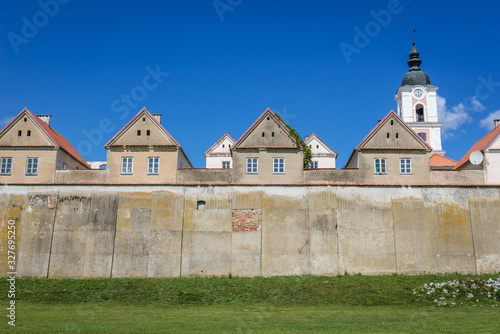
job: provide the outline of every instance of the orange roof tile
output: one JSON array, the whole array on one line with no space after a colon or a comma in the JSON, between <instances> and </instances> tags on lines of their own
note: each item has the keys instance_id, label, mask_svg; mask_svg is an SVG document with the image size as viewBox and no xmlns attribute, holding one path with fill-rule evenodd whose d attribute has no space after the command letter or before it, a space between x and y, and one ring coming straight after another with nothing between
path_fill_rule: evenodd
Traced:
<instances>
[{"instance_id":1,"label":"orange roof tile","mask_svg":"<svg viewBox=\"0 0 500 334\"><path fill-rule=\"evenodd\" d=\"M433 154L429 159L431 168L432 167L439 166L455 166L457 162L457 161L446 157L442 155L437 154Z\"/></svg>"},{"instance_id":2,"label":"orange roof tile","mask_svg":"<svg viewBox=\"0 0 500 334\"><path fill-rule=\"evenodd\" d=\"M478 150L479 151L484 151L500 134L500 126L496 127L486 135L475 143L469 150L459 161L455 166L453 169L458 169L464 166L469 160L470 154L474 151Z\"/></svg>"}]
</instances>

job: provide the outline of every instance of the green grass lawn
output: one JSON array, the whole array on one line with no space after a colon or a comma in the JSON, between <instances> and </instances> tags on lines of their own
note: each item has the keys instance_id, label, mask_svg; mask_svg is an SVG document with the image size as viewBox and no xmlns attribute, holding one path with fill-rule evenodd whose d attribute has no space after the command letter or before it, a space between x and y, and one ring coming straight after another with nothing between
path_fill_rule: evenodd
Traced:
<instances>
[{"instance_id":1,"label":"green grass lawn","mask_svg":"<svg viewBox=\"0 0 500 334\"><path fill-rule=\"evenodd\" d=\"M445 282L451 280L465 280L476 286L490 278L497 279L499 274L478 276L470 275L431 275L409 276L398 275L376 276L317 276L254 278L224 277L156 279L16 279L16 328L7 325L8 284L0 284L0 304L5 314L0 313L0 333L287 333L500 333L500 295L500 290L490 295L485 289L461 287L445 288L457 292L455 307L437 307L435 301L445 296L441 290L429 296L423 284ZM472 292L475 298L465 297ZM414 294L415 289L423 293Z\"/></svg>"},{"instance_id":2,"label":"green grass lawn","mask_svg":"<svg viewBox=\"0 0 500 334\"><path fill-rule=\"evenodd\" d=\"M88 304L36 304L25 302L19 302L16 329L9 329L5 323L0 326L1 332L22 333L301 333L484 333L500 333L500 311L495 308L454 308L374 306L344 306L332 305L310 306L255 306L185 305L181 306L131 305L112 303Z\"/></svg>"}]
</instances>

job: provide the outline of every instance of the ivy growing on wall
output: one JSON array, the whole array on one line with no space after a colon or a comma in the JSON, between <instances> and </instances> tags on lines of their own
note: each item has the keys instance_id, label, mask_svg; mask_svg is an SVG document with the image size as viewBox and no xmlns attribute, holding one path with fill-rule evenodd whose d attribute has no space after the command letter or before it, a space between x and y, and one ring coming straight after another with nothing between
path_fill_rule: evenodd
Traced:
<instances>
[{"instance_id":1,"label":"ivy growing on wall","mask_svg":"<svg viewBox=\"0 0 500 334\"><path fill-rule=\"evenodd\" d=\"M294 137L298 146L302 146L304 148L303 157L303 168L310 168L312 157L311 149L310 148L304 141L297 131L284 121L281 116L277 113L275 113L275 114L281 122L285 125L286 125L290 132Z\"/></svg>"}]
</instances>

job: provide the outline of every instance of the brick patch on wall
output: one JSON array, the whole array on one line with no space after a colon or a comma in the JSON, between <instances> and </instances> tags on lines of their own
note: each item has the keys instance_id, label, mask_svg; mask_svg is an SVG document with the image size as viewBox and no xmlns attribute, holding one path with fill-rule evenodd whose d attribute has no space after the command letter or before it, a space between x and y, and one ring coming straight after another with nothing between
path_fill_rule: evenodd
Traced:
<instances>
[{"instance_id":1,"label":"brick patch on wall","mask_svg":"<svg viewBox=\"0 0 500 334\"><path fill-rule=\"evenodd\" d=\"M241 232L256 231L260 230L261 226L262 216L262 210L254 209L234 209L232 213L232 228L233 232Z\"/></svg>"}]
</instances>

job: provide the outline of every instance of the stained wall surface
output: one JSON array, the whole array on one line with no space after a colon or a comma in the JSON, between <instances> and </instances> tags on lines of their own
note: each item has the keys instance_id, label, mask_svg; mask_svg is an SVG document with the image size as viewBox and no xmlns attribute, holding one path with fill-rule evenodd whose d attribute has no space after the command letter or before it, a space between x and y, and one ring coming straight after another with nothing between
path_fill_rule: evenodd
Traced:
<instances>
[{"instance_id":1,"label":"stained wall surface","mask_svg":"<svg viewBox=\"0 0 500 334\"><path fill-rule=\"evenodd\" d=\"M500 272L500 187L485 187L329 186L302 185L292 186L232 186L228 185L168 186L31 186L0 186L0 253L7 254L9 221L15 221L17 272L19 277L90 278L117 277L187 277L232 275L245 276L366 274L475 273ZM9 272L7 260L4 256L0 262L2 276Z\"/></svg>"}]
</instances>

